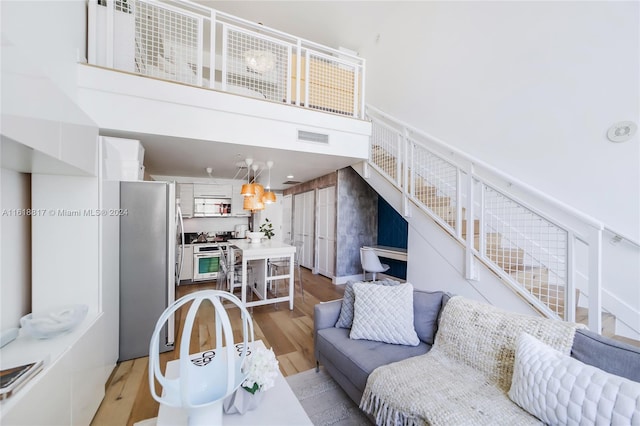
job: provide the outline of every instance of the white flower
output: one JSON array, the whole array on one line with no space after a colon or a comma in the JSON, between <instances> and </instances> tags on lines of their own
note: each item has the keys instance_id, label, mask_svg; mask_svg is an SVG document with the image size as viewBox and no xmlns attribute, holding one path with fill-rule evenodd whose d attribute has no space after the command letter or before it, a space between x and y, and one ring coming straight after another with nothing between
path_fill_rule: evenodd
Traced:
<instances>
[{"instance_id":1,"label":"white flower","mask_svg":"<svg viewBox=\"0 0 640 426\"><path fill-rule=\"evenodd\" d=\"M272 350L259 347L244 359L242 370L247 376L242 385L249 392L254 393L257 391L265 391L274 386L274 380L277 376L278 370L278 362Z\"/></svg>"}]
</instances>

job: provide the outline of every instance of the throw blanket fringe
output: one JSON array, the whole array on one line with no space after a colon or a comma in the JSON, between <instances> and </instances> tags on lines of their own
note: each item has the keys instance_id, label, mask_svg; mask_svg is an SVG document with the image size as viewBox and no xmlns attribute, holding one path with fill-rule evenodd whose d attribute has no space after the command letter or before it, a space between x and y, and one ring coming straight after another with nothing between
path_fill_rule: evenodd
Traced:
<instances>
[{"instance_id":1,"label":"throw blanket fringe","mask_svg":"<svg viewBox=\"0 0 640 426\"><path fill-rule=\"evenodd\" d=\"M365 412L370 414L375 413L375 417L376 425L381 426L416 426L415 418L409 417L401 411L396 409L389 404L383 401L382 398L372 394L367 388L361 399L360 408Z\"/></svg>"}]
</instances>

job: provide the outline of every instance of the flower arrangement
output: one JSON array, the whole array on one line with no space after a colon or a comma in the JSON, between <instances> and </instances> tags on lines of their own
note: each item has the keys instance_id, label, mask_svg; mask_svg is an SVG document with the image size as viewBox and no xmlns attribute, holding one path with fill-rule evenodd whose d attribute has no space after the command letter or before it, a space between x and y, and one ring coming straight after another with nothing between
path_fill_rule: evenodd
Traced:
<instances>
[{"instance_id":1,"label":"flower arrangement","mask_svg":"<svg viewBox=\"0 0 640 426\"><path fill-rule=\"evenodd\" d=\"M266 218L264 223L260 226L259 231L264 233L265 237L266 237L270 240L275 234L273 230L273 225L268 218Z\"/></svg>"},{"instance_id":2,"label":"flower arrangement","mask_svg":"<svg viewBox=\"0 0 640 426\"><path fill-rule=\"evenodd\" d=\"M274 380L277 376L278 368L278 362L272 349L267 349L259 347L245 358L242 371L248 375L243 382L242 387L251 394L255 394L258 391L265 391L274 386Z\"/></svg>"}]
</instances>

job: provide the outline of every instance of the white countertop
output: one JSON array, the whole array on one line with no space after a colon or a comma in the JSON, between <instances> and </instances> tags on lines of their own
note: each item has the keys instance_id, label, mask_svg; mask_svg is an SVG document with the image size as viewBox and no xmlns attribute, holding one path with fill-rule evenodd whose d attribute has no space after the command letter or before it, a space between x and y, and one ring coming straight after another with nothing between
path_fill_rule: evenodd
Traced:
<instances>
[{"instance_id":1,"label":"white countertop","mask_svg":"<svg viewBox=\"0 0 640 426\"><path fill-rule=\"evenodd\" d=\"M265 255L269 256L283 254L290 254L295 253L295 246L283 243L282 241L270 240L263 240L259 243L256 244L252 243L248 240L244 239L245 240L235 240L229 241L230 245L243 251L243 255L256 256Z\"/></svg>"}]
</instances>

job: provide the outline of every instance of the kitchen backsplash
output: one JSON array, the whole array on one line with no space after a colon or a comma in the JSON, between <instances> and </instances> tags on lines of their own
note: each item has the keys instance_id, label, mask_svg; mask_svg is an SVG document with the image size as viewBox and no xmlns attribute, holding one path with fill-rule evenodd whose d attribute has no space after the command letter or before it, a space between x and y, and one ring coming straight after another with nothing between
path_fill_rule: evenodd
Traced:
<instances>
[{"instance_id":1,"label":"kitchen backsplash","mask_svg":"<svg viewBox=\"0 0 640 426\"><path fill-rule=\"evenodd\" d=\"M184 232L206 232L211 235L223 232L234 231L235 225L248 225L248 218L244 217L224 217L220 218L194 218L184 219Z\"/></svg>"}]
</instances>

